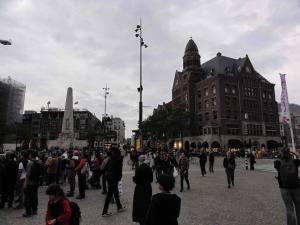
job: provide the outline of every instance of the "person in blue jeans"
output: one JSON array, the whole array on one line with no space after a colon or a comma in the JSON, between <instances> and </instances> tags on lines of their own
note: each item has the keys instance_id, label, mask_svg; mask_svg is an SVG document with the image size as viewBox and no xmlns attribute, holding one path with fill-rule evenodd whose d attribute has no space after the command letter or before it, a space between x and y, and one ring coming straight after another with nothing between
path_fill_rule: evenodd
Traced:
<instances>
[{"instance_id":1,"label":"person in blue jeans","mask_svg":"<svg viewBox=\"0 0 300 225\"><path fill-rule=\"evenodd\" d=\"M281 152L281 159L274 161L274 166L278 173L277 177L281 193L282 198L286 207L287 225L300 225L300 183L298 175L298 169L300 165L300 155L296 153L291 151L287 148L283 148ZM292 157L295 156L295 160L294 157Z\"/></svg>"}]
</instances>

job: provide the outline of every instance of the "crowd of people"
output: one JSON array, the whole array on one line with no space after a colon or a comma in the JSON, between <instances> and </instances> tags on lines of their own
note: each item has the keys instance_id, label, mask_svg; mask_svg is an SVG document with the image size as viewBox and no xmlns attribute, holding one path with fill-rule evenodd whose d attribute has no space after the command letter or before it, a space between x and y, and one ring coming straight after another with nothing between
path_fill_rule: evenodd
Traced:
<instances>
[{"instance_id":1,"label":"crowd of people","mask_svg":"<svg viewBox=\"0 0 300 225\"><path fill-rule=\"evenodd\" d=\"M62 150L54 151L48 154L39 155L35 150L23 151L17 155L9 151L4 158L0 159L0 209L7 207L16 209L24 209L23 217L30 217L38 214L38 190L41 185L48 185L46 193L49 197L46 216L46 225L58 224L69 225L79 225L80 209L78 205L70 200L78 192L77 199L84 199L86 190L90 188L102 189L102 194L106 195L101 216L106 217L113 215L109 210L110 203L114 202L117 208L117 212L122 212L126 210L120 200L119 191L119 185L122 178L123 157L118 147L114 147L108 151L92 151ZM166 150L143 154L131 150L130 161L135 172L133 178L135 186L133 198L132 217L133 221L143 225L178 224L177 220L180 214L181 200L176 194L172 194L171 191L175 185L175 179L178 175L180 179L180 192L184 192L184 181L186 185L186 189L190 190L191 186L189 178L190 152L178 152ZM285 148L280 159L275 161L274 165L278 173L278 180L283 200L286 206L288 225L297 225L296 221L300 221L300 184L298 176L298 168L300 164L300 156L296 154L297 159L293 159L289 151ZM235 187L235 177L236 161L234 152L229 151L224 155L223 164L229 188ZM198 155L201 175L206 177L206 163L209 162L209 172L214 173L215 154L213 150L208 151L201 149ZM154 180L158 183L160 193L152 195L152 184ZM250 170L254 169L255 158L250 152ZM66 195L60 185L67 183L68 190Z\"/></svg>"}]
</instances>

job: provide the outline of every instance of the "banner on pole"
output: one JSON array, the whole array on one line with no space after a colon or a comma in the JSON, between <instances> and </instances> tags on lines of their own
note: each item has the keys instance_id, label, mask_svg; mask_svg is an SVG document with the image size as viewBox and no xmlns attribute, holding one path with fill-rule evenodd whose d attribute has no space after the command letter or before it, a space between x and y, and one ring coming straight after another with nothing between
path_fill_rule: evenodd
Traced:
<instances>
[{"instance_id":1,"label":"banner on pole","mask_svg":"<svg viewBox=\"0 0 300 225\"><path fill-rule=\"evenodd\" d=\"M281 107L282 119L283 123L291 124L291 120L289 108L289 103L288 98L287 87L286 83L285 74L280 74L281 82L281 86L282 90L281 95Z\"/></svg>"}]
</instances>

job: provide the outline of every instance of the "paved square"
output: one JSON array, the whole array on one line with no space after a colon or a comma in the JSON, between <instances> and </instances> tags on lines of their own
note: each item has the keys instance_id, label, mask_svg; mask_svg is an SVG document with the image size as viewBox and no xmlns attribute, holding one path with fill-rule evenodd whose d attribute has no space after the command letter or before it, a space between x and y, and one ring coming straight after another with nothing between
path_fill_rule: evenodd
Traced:
<instances>
[{"instance_id":1,"label":"paved square","mask_svg":"<svg viewBox=\"0 0 300 225\"><path fill-rule=\"evenodd\" d=\"M190 191L179 192L179 178L177 178L174 193L177 193L182 199L181 211L179 220L179 224L184 225L280 225L285 224L285 209L280 194L275 174L272 170L273 160L257 160L259 170L249 171L245 171L243 160L237 159L238 166L236 172L236 186L231 189L227 189L226 176L222 164L223 158L216 158L215 167L215 173L209 174L205 177L201 176L198 162L191 165L190 177L191 187ZM105 198L99 190L87 190L85 200L75 200L81 207L83 219L81 225L123 225L134 224L131 219L132 210L132 202L134 186L132 179L133 173L126 163L127 157L124 162L123 175L123 186L124 192L121 198L122 203L127 207L127 211L121 213L117 213L115 204L109 206L114 215L108 218L102 218L101 214ZM46 224L44 219L47 201L47 197L45 194L46 187L42 186L39 192L39 208L38 215L30 218L22 218L23 211L10 209L0 210L0 225L37 225ZM158 185L153 182L153 191L155 194L158 190Z\"/></svg>"}]
</instances>

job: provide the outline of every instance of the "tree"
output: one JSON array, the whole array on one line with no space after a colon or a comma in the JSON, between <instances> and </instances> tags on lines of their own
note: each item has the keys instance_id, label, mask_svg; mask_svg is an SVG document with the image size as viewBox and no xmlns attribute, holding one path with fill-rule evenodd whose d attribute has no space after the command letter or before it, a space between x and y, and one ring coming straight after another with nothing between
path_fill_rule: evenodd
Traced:
<instances>
[{"instance_id":1,"label":"tree","mask_svg":"<svg viewBox=\"0 0 300 225\"><path fill-rule=\"evenodd\" d=\"M189 123L190 115L187 111L186 113L184 106L180 106L173 109L165 109L157 110L150 116L145 120L143 122L141 127L144 133L145 132L150 132L154 138L160 140L167 139L170 137L174 137L183 136L184 131L188 129L189 127Z\"/></svg>"}]
</instances>

